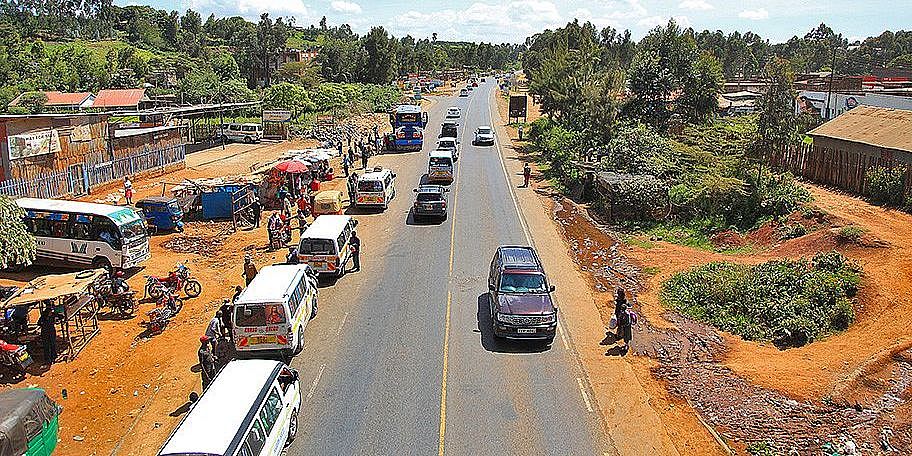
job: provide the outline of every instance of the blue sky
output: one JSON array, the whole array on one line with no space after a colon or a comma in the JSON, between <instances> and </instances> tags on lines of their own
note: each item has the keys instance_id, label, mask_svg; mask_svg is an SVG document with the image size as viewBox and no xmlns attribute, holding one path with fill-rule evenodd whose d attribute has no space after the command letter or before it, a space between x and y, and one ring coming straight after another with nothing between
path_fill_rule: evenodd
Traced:
<instances>
[{"instance_id":1,"label":"blue sky","mask_svg":"<svg viewBox=\"0 0 912 456\"><path fill-rule=\"evenodd\" d=\"M429 36L435 31L441 40L463 40L503 42L521 42L528 36L546 28L558 27L575 18L592 21L600 27L611 26L622 30L629 28L638 39L656 25L674 17L680 24L698 29L753 31L776 42L783 41L794 35L802 35L822 21L850 39L875 35L885 30L912 29L912 0L745 0L741 1L701 0L478 0L463 1L443 0L204 0L116 0L117 5L148 4L162 9L183 11L192 8L202 13L204 18L214 12L217 16L238 15L254 20L262 12L268 12L273 16L294 16L298 25L316 23L324 14L330 24L349 23L357 33L365 33L373 25L382 25L396 35Z\"/></svg>"}]
</instances>

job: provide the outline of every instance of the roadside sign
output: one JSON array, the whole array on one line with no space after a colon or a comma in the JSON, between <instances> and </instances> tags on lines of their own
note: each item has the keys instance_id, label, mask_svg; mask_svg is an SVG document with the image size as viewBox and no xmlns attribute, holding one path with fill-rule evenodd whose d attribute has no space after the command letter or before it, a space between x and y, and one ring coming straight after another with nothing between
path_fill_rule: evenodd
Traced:
<instances>
[{"instance_id":1,"label":"roadside sign","mask_svg":"<svg viewBox=\"0 0 912 456\"><path fill-rule=\"evenodd\" d=\"M291 111L285 110L264 110L262 114L262 120L265 122L286 122L290 121L292 115Z\"/></svg>"},{"instance_id":2,"label":"roadside sign","mask_svg":"<svg viewBox=\"0 0 912 456\"><path fill-rule=\"evenodd\" d=\"M517 118L521 117L525 118L527 114L527 95L511 95L509 103L509 117L513 118Z\"/></svg>"},{"instance_id":3,"label":"roadside sign","mask_svg":"<svg viewBox=\"0 0 912 456\"><path fill-rule=\"evenodd\" d=\"M316 121L317 125L331 126L335 124L334 116L330 114L321 114L323 115L318 115Z\"/></svg>"}]
</instances>

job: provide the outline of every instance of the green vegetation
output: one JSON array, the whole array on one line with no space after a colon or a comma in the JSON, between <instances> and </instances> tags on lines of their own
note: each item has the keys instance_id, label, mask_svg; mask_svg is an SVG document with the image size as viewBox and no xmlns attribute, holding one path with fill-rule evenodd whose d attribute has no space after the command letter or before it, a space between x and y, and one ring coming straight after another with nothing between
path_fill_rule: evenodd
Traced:
<instances>
[{"instance_id":1,"label":"green vegetation","mask_svg":"<svg viewBox=\"0 0 912 456\"><path fill-rule=\"evenodd\" d=\"M904 194L904 179L907 169L899 166L891 168L876 166L868 169L865 175L865 181L866 195L873 204L900 207L904 205L906 198Z\"/></svg>"},{"instance_id":2,"label":"green vegetation","mask_svg":"<svg viewBox=\"0 0 912 456\"><path fill-rule=\"evenodd\" d=\"M36 251L35 239L27 232L23 219L25 215L21 208L10 199L4 196L0 196L0 232L4 232L4 236L0 237L0 270L21 265L28 265L34 260Z\"/></svg>"},{"instance_id":3,"label":"green vegetation","mask_svg":"<svg viewBox=\"0 0 912 456\"><path fill-rule=\"evenodd\" d=\"M860 269L836 251L816 254L812 259L775 260L756 265L743 265L724 262L714 262L675 275L663 284L661 298L664 305L723 330L736 334L747 340L770 341L783 348L800 346L847 328L854 318L852 303L860 281Z\"/></svg>"},{"instance_id":4,"label":"green vegetation","mask_svg":"<svg viewBox=\"0 0 912 456\"><path fill-rule=\"evenodd\" d=\"M839 238L847 242L857 243L861 238L866 231L864 228L854 225L848 225L839 229L838 234Z\"/></svg>"}]
</instances>

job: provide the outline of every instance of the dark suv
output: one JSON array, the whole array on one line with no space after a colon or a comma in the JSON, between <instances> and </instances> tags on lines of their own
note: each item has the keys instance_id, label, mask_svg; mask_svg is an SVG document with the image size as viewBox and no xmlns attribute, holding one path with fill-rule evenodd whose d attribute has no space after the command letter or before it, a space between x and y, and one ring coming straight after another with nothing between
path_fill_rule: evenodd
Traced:
<instances>
[{"instance_id":1,"label":"dark suv","mask_svg":"<svg viewBox=\"0 0 912 456\"><path fill-rule=\"evenodd\" d=\"M539 258L534 248L525 246L502 246L497 249L491 264L488 282L490 310L495 337L515 339L536 339L551 343L554 337L557 324L557 309L550 297L555 288L550 285Z\"/></svg>"},{"instance_id":2,"label":"dark suv","mask_svg":"<svg viewBox=\"0 0 912 456\"><path fill-rule=\"evenodd\" d=\"M447 219L447 195L448 189L439 185L421 185L414 190L416 194L416 200L413 206L413 215L416 220L420 218L429 217L436 217L442 220Z\"/></svg>"}]
</instances>

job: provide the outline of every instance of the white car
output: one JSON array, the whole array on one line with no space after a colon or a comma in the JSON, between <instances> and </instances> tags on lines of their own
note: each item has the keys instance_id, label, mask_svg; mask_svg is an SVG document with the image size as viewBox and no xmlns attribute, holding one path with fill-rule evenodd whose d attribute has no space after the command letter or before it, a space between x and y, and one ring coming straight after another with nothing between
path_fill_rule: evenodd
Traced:
<instances>
[{"instance_id":1,"label":"white car","mask_svg":"<svg viewBox=\"0 0 912 456\"><path fill-rule=\"evenodd\" d=\"M450 151L454 160L459 160L459 144L458 140L454 137L441 137L438 139L437 148L439 150L446 150Z\"/></svg>"},{"instance_id":2,"label":"white car","mask_svg":"<svg viewBox=\"0 0 912 456\"><path fill-rule=\"evenodd\" d=\"M446 118L458 118L461 116L461 112L460 108L456 107L449 107L447 110L446 114Z\"/></svg>"},{"instance_id":3,"label":"white car","mask_svg":"<svg viewBox=\"0 0 912 456\"><path fill-rule=\"evenodd\" d=\"M478 127L475 132L473 143L475 145L494 145L494 138L495 134L493 129L489 126L484 125Z\"/></svg>"}]
</instances>

